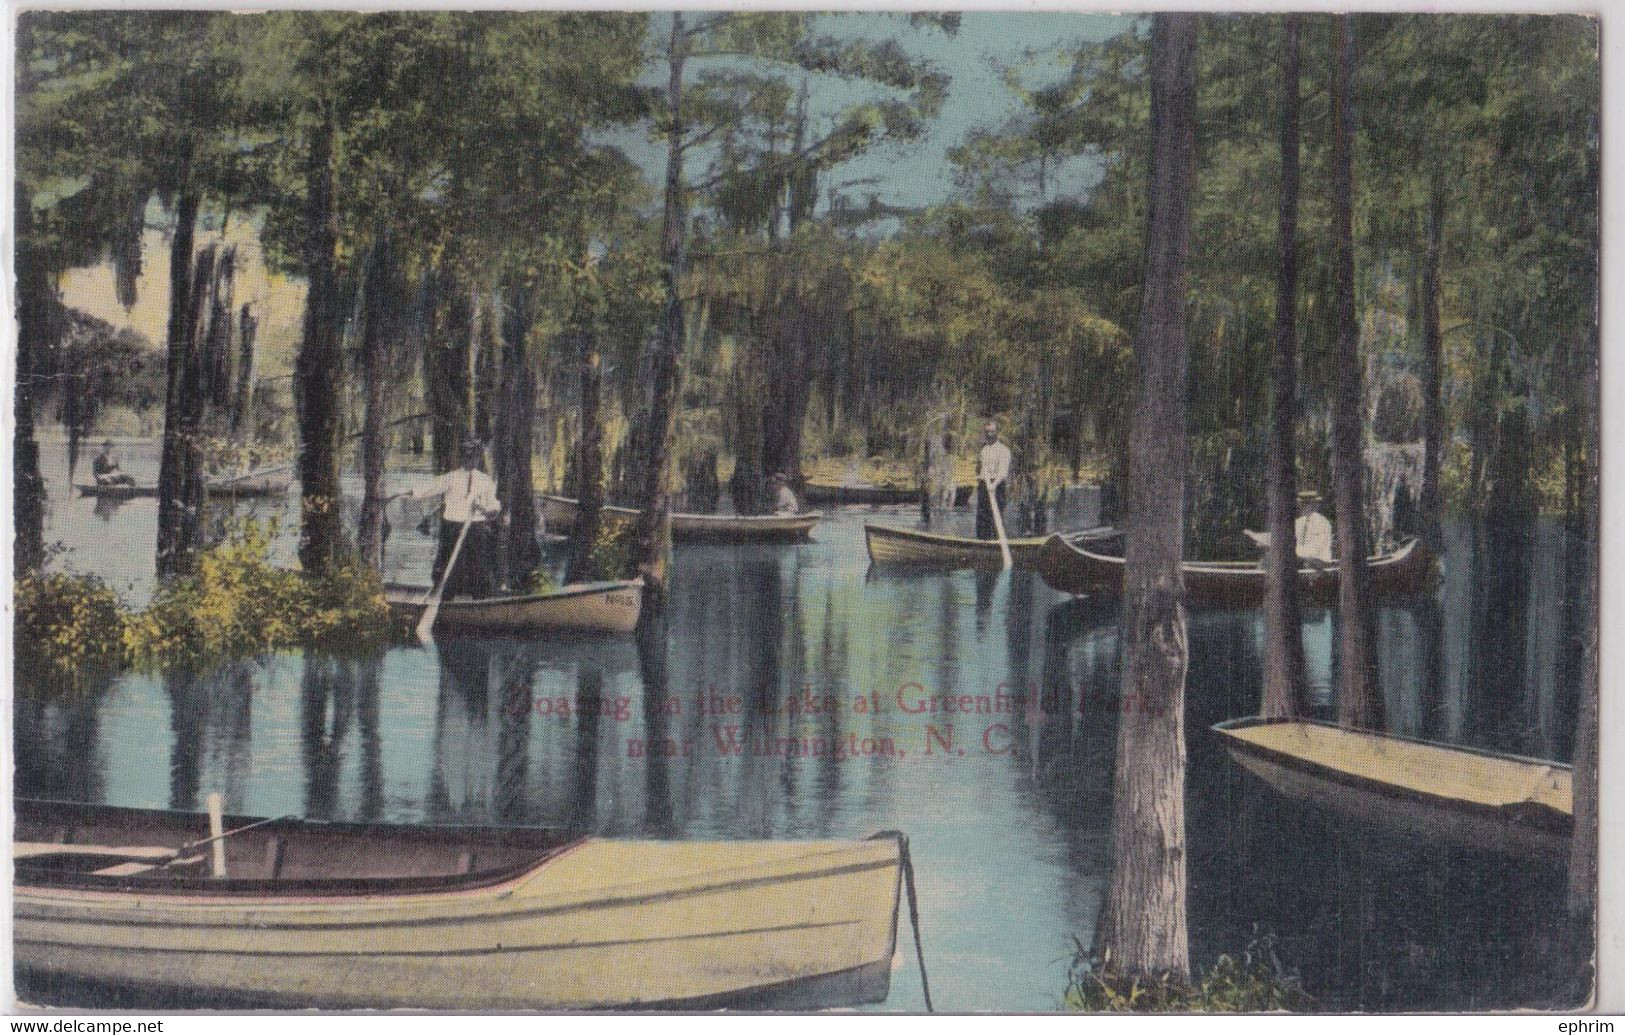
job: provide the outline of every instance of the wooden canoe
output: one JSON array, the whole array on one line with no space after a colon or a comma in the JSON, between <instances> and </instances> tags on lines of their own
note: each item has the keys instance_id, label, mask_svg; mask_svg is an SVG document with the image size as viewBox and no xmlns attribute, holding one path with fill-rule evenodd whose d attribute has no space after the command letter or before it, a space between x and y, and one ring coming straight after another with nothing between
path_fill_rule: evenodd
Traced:
<instances>
[{"instance_id":1,"label":"wooden canoe","mask_svg":"<svg viewBox=\"0 0 1625 1035\"><path fill-rule=\"evenodd\" d=\"M1526 858L1566 858L1573 825L1572 766L1560 763L1343 728L1319 721L1246 718L1215 725L1234 761L1282 794L1409 837Z\"/></svg>"},{"instance_id":2,"label":"wooden canoe","mask_svg":"<svg viewBox=\"0 0 1625 1035\"><path fill-rule=\"evenodd\" d=\"M1041 576L1053 589L1077 595L1093 593L1115 595L1121 592L1125 563L1124 558L1093 551L1088 541L1052 535L1042 548L1037 563ZM1186 586L1186 601L1193 604L1250 606L1262 603L1266 586L1265 570L1256 562L1205 562L1187 561L1182 564ZM1413 538L1390 553L1374 556L1368 562L1368 585L1374 596L1403 595L1425 590L1435 573L1434 560ZM1334 603L1337 589L1337 567L1300 567L1299 588L1306 602L1324 605Z\"/></svg>"},{"instance_id":3,"label":"wooden canoe","mask_svg":"<svg viewBox=\"0 0 1625 1035\"><path fill-rule=\"evenodd\" d=\"M220 479L212 479L206 483L206 490L210 496L247 498L280 496L291 486L291 471L289 467ZM105 485L93 483L79 483L76 487L80 495L110 500L123 500L155 497L159 494L157 485Z\"/></svg>"},{"instance_id":4,"label":"wooden canoe","mask_svg":"<svg viewBox=\"0 0 1625 1035\"><path fill-rule=\"evenodd\" d=\"M308 1008L415 1008L456 1011L552 1010L645 1007L812 1008L880 1001L889 993L904 843L896 833L864 840L699 842L575 839L547 829L416 827L278 820L224 838L226 877L209 876L210 846L186 852L174 865L155 865L167 852L208 836L206 815L19 800L15 826L14 949L19 976L48 987L109 986L193 1001ZM227 831L256 822L252 817L227 817Z\"/></svg>"},{"instance_id":5,"label":"wooden canoe","mask_svg":"<svg viewBox=\"0 0 1625 1035\"><path fill-rule=\"evenodd\" d=\"M997 540L986 540L866 523L864 527L867 546L871 562L877 565L913 566L958 569L963 568L1002 569L1002 554ZM1010 538L1008 542L1014 565L1030 567L1036 564L1047 536ZM1109 534L1112 530L1104 527L1070 535L1086 536Z\"/></svg>"},{"instance_id":6,"label":"wooden canoe","mask_svg":"<svg viewBox=\"0 0 1625 1035\"><path fill-rule=\"evenodd\" d=\"M547 593L475 599L455 598L442 600L437 621L438 627L498 633L564 630L628 633L635 628L640 614L643 582L639 580L580 583ZM385 586L385 595L391 609L404 620L415 623L421 617L430 586L391 584Z\"/></svg>"},{"instance_id":7,"label":"wooden canoe","mask_svg":"<svg viewBox=\"0 0 1625 1035\"><path fill-rule=\"evenodd\" d=\"M805 485L802 495L808 504L829 505L894 505L919 503L923 489L919 486L903 486L892 484L843 484L810 482ZM955 506L964 506L971 498L975 484L962 484L955 487Z\"/></svg>"},{"instance_id":8,"label":"wooden canoe","mask_svg":"<svg viewBox=\"0 0 1625 1035\"><path fill-rule=\"evenodd\" d=\"M757 542L788 542L808 539L821 516L817 511L797 514L749 516L688 514L676 513L672 515L672 536L675 541L726 543ZM567 532L574 528L579 505L575 499L547 494L539 494L544 519L549 532ZM623 524L632 522L640 512L631 508L606 505L600 510L604 520Z\"/></svg>"}]
</instances>

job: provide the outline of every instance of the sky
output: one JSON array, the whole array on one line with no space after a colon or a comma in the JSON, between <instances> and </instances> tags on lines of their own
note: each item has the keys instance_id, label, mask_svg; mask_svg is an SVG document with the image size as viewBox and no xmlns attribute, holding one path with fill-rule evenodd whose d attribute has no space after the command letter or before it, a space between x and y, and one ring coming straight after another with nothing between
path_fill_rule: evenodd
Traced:
<instances>
[{"instance_id":1,"label":"sky","mask_svg":"<svg viewBox=\"0 0 1625 1035\"><path fill-rule=\"evenodd\" d=\"M820 15L813 29L816 34L879 40L894 38L913 56L929 59L952 78L947 101L923 138L877 148L841 166L832 176L834 184L872 178L879 182L853 187L847 192L856 203L866 203L871 192L884 204L914 207L942 202L952 195L954 170L946 155L974 128L995 129L1022 109L1018 97L1005 83L996 65L1021 65L1023 81L1029 85L1056 81L1070 68L1071 54L1062 44L1102 40L1127 30L1132 19L1111 15L1047 12L980 11L966 13L955 36L927 27L911 29L906 18L880 13L839 13ZM875 91L871 84L847 83L833 77L814 77L810 103L815 116L827 115ZM611 140L643 168L652 185L662 181L665 159L664 147L640 133L617 133ZM1055 180L1065 194L1069 182L1088 183L1087 169L1063 166ZM651 86L664 79L664 67L651 68ZM650 27L652 36L662 33L659 21ZM700 160L689 167L690 177L699 171Z\"/></svg>"}]
</instances>

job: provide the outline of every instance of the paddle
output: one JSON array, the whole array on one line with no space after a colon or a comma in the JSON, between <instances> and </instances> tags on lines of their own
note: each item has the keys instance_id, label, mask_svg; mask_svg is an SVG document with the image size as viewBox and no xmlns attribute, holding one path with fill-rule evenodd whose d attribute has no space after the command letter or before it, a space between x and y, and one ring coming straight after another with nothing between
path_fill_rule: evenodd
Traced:
<instances>
[{"instance_id":1,"label":"paddle","mask_svg":"<svg viewBox=\"0 0 1625 1035\"><path fill-rule=\"evenodd\" d=\"M427 646L432 640L431 629L438 615L444 591L472 524L471 519L464 522L439 583L426 601L426 609L416 628L416 634L420 644Z\"/></svg>"},{"instance_id":2,"label":"paddle","mask_svg":"<svg viewBox=\"0 0 1625 1035\"><path fill-rule=\"evenodd\" d=\"M988 496L990 509L992 513L995 526L999 538L1003 567L1009 570L1013 565L1012 557L1002 518L1002 514L992 480L984 480L985 490Z\"/></svg>"}]
</instances>

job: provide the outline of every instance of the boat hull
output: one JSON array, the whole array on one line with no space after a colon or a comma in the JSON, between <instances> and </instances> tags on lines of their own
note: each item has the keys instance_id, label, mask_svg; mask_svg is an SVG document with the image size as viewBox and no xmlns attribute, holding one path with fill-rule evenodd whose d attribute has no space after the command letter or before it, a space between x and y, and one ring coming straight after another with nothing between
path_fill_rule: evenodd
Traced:
<instances>
[{"instance_id":1,"label":"boat hull","mask_svg":"<svg viewBox=\"0 0 1625 1035\"><path fill-rule=\"evenodd\" d=\"M816 511L801 514L752 516L673 514L671 520L673 540L683 542L739 543L748 542L794 542L809 539L813 528L822 516ZM575 499L544 494L539 497L546 526L550 532L569 532L574 529L580 506ZM606 505L600 510L603 521L626 525L635 520L639 512L630 508Z\"/></svg>"},{"instance_id":2,"label":"boat hull","mask_svg":"<svg viewBox=\"0 0 1625 1035\"><path fill-rule=\"evenodd\" d=\"M211 497L230 497L245 498L282 496L291 484L290 472L283 471L209 483L205 489ZM157 485L101 485L90 483L81 483L75 486L81 496L110 500L123 500L158 497Z\"/></svg>"},{"instance_id":3,"label":"boat hull","mask_svg":"<svg viewBox=\"0 0 1625 1035\"><path fill-rule=\"evenodd\" d=\"M803 497L808 504L827 505L898 505L919 503L924 490L918 486L874 485L867 484L845 485L819 483L808 483L803 490ZM973 484L963 484L955 487L955 506L965 506L971 498L974 488Z\"/></svg>"},{"instance_id":4,"label":"boat hull","mask_svg":"<svg viewBox=\"0 0 1625 1035\"><path fill-rule=\"evenodd\" d=\"M125 500L141 498L155 498L158 494L157 485L103 485L82 483L76 485L77 492L82 496L108 500Z\"/></svg>"},{"instance_id":5,"label":"boat hull","mask_svg":"<svg viewBox=\"0 0 1625 1035\"><path fill-rule=\"evenodd\" d=\"M871 562L877 565L911 566L956 569L966 568L996 570L1003 567L1002 554L998 540L982 540L865 523L866 544ZM1046 537L1022 537L1008 540L1013 563L1020 566L1035 566Z\"/></svg>"},{"instance_id":6,"label":"boat hull","mask_svg":"<svg viewBox=\"0 0 1625 1035\"><path fill-rule=\"evenodd\" d=\"M442 600L437 620L437 628L512 633L560 630L617 633L630 633L637 624L641 611L642 581L634 580L568 586L553 593L471 600L461 599ZM424 599L431 587L395 585L386 586L386 597L392 610L405 621L416 622L424 610Z\"/></svg>"},{"instance_id":7,"label":"boat hull","mask_svg":"<svg viewBox=\"0 0 1625 1035\"><path fill-rule=\"evenodd\" d=\"M1125 567L1123 558L1091 552L1087 543L1052 535L1040 551L1036 566L1047 584L1057 590L1075 595L1097 594L1120 595ZM1214 606L1256 606L1263 601L1267 584L1266 572L1258 564L1221 562L1184 562L1183 569L1187 604ZM1429 586L1435 574L1435 561L1414 539L1393 552L1371 558L1367 563L1368 589L1374 597L1401 596L1421 592ZM1336 565L1320 568L1300 567L1297 578L1302 600L1323 606L1335 603L1338 581Z\"/></svg>"},{"instance_id":8,"label":"boat hull","mask_svg":"<svg viewBox=\"0 0 1625 1035\"><path fill-rule=\"evenodd\" d=\"M14 894L16 959L19 969L41 985L129 988L205 1002L336 1009L397 1007L479 1011L790 1005L808 1008L882 1000L889 990L901 872L899 838L844 842L729 842L583 841L564 847L529 869L496 883L398 896L370 888L331 894L212 891L205 877L187 891L31 886L20 873Z\"/></svg>"},{"instance_id":9,"label":"boat hull","mask_svg":"<svg viewBox=\"0 0 1625 1035\"><path fill-rule=\"evenodd\" d=\"M1572 769L1567 765L1403 738L1342 729L1323 722L1242 719L1214 725L1233 761L1278 793L1353 820L1421 841L1536 860L1565 860L1572 831Z\"/></svg>"}]
</instances>

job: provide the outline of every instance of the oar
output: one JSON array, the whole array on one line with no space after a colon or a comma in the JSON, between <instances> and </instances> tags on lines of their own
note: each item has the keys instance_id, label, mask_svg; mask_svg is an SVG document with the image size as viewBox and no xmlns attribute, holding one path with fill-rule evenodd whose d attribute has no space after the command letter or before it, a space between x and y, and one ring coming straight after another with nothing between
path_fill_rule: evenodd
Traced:
<instances>
[{"instance_id":1,"label":"oar","mask_svg":"<svg viewBox=\"0 0 1625 1035\"><path fill-rule=\"evenodd\" d=\"M987 494L999 540L1003 565L1004 569L1010 569L1013 565L1012 557L1007 538L997 496L990 478L983 482Z\"/></svg>"},{"instance_id":2,"label":"oar","mask_svg":"<svg viewBox=\"0 0 1625 1035\"><path fill-rule=\"evenodd\" d=\"M416 628L416 634L420 644L427 646L432 640L431 629L437 617L444 591L472 524L472 518L464 522L439 583L426 601L426 608Z\"/></svg>"}]
</instances>

